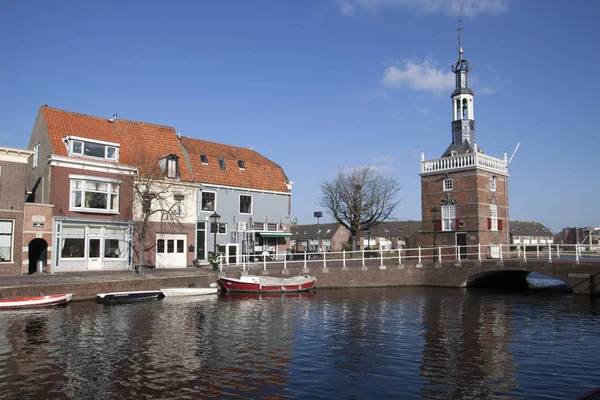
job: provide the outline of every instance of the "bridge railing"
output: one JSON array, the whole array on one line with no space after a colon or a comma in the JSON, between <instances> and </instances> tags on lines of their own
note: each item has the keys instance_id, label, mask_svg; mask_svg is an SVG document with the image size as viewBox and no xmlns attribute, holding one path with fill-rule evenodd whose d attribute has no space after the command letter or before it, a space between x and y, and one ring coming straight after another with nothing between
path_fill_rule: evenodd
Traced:
<instances>
[{"instance_id":1,"label":"bridge railing","mask_svg":"<svg viewBox=\"0 0 600 400\"><path fill-rule=\"evenodd\" d=\"M361 266L378 264L383 269L392 259L395 265L412 264L419 266L427 263L446 264L455 264L464 261L481 261L488 260L541 259L551 262L557 260L571 260L576 263L587 262L593 262L600 263L600 248L592 248L588 245L542 244L530 245L508 245L500 244L479 244L460 246L444 246L389 249L380 248L376 249L365 248L354 251L318 252L284 253L275 256L271 259L264 257L257 261L254 255L239 255L234 263L228 257L220 258L219 269L223 272L223 268L233 264L242 265L242 270L253 269L262 269L267 270L267 266L275 262L283 265L283 269L301 266L303 269L320 266L324 268L335 267Z\"/></svg>"}]
</instances>

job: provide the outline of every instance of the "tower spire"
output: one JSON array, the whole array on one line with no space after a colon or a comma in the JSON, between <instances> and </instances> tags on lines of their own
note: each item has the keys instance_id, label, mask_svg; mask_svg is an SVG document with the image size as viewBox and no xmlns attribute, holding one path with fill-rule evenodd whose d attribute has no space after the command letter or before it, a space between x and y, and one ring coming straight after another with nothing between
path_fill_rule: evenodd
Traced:
<instances>
[{"instance_id":1,"label":"tower spire","mask_svg":"<svg viewBox=\"0 0 600 400\"><path fill-rule=\"evenodd\" d=\"M462 46L462 32L463 30L462 26L461 13L461 9L459 6L458 13L458 26L457 30L459 33L459 51L458 49L459 56L459 60L462 60L463 49Z\"/></svg>"}]
</instances>

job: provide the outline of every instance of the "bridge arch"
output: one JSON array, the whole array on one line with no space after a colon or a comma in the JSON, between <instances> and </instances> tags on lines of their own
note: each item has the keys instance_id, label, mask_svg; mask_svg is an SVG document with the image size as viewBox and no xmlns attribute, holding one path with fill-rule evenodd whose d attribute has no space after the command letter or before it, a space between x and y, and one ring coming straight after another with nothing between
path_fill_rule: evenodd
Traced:
<instances>
[{"instance_id":1,"label":"bridge arch","mask_svg":"<svg viewBox=\"0 0 600 400\"><path fill-rule=\"evenodd\" d=\"M537 273L553 278L557 281L557 285L534 287L528 279L531 273L536 272L534 268L528 269L493 269L476 273L468 277L461 285L461 287L481 287L523 291L530 289L535 290L540 289L563 288L570 287L567 291L572 292L569 284L563 280L561 276L557 276L546 271Z\"/></svg>"}]
</instances>

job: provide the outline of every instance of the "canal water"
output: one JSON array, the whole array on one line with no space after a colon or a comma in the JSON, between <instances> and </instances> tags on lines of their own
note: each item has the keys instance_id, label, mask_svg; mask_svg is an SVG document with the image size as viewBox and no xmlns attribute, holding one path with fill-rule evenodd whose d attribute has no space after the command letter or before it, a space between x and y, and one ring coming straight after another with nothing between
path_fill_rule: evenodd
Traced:
<instances>
[{"instance_id":1,"label":"canal water","mask_svg":"<svg viewBox=\"0 0 600 400\"><path fill-rule=\"evenodd\" d=\"M328 399L572 399L600 385L600 299L571 295L429 288L376 288L366 289L323 290L313 293L290 295L217 295L199 298L103 307L93 302L76 302L63 307L31 311L8 311L0 313L0 399L82 399L293 398Z\"/></svg>"}]
</instances>

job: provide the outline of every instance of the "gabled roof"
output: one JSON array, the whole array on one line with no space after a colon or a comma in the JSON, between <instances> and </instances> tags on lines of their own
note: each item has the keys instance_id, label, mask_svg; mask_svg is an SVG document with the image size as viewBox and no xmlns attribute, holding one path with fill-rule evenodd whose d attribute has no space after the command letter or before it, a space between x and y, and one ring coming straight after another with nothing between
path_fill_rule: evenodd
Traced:
<instances>
[{"instance_id":1,"label":"gabled roof","mask_svg":"<svg viewBox=\"0 0 600 400\"><path fill-rule=\"evenodd\" d=\"M42 105L41 109L48 129L48 134L55 155L68 156L68 150L62 139L69 135L83 138L116 143L120 144L119 155L119 164L136 167L143 173L159 173L158 160L170 154L174 154L182 160L183 156L176 133L173 127L134 121L119 118L112 121L110 119L71 112ZM180 180L192 182L192 175L183 159L179 164Z\"/></svg>"},{"instance_id":2,"label":"gabled roof","mask_svg":"<svg viewBox=\"0 0 600 400\"><path fill-rule=\"evenodd\" d=\"M318 224L299 225L291 226L292 240L307 240L311 239L316 240L317 238L324 239L332 239L335 233L340 229L345 229L338 223L325 223L317 225ZM317 231L320 230L320 233Z\"/></svg>"},{"instance_id":3,"label":"gabled roof","mask_svg":"<svg viewBox=\"0 0 600 400\"><path fill-rule=\"evenodd\" d=\"M512 221L509 222L510 229L510 233L514 236L529 236L546 237L550 237L554 236L544 225L538 222Z\"/></svg>"},{"instance_id":4,"label":"gabled roof","mask_svg":"<svg viewBox=\"0 0 600 400\"><path fill-rule=\"evenodd\" d=\"M200 183L236 187L268 191L287 192L291 191L286 186L288 179L282 168L277 164L271 161L254 150L223 144L181 136L181 142L188 154L194 174L194 181ZM223 159L226 169L220 169L218 158ZM201 155L207 155L208 164L202 164ZM244 161L243 169L238 166L238 161Z\"/></svg>"},{"instance_id":5,"label":"gabled roof","mask_svg":"<svg viewBox=\"0 0 600 400\"><path fill-rule=\"evenodd\" d=\"M361 237L370 237L405 238L410 237L418 233L422 228L422 221L384 221L373 228L368 232L363 230L359 235Z\"/></svg>"}]
</instances>

